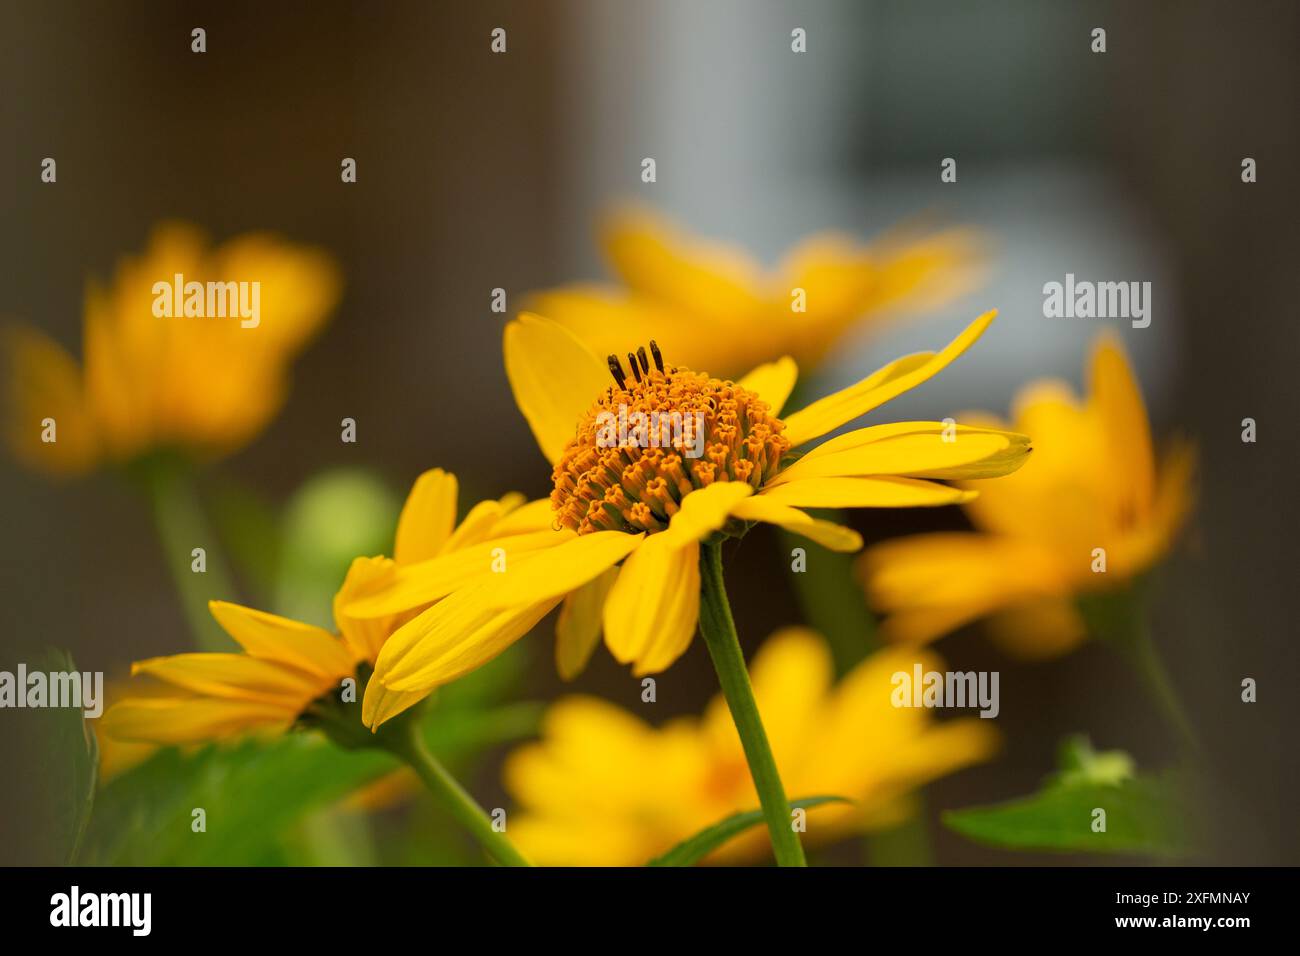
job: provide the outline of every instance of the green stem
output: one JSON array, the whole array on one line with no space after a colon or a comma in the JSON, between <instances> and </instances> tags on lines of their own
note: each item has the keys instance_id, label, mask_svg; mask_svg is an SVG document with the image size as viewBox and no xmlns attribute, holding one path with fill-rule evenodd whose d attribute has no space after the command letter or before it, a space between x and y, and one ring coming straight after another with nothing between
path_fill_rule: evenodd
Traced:
<instances>
[{"instance_id":1,"label":"green stem","mask_svg":"<svg viewBox=\"0 0 1300 956\"><path fill-rule=\"evenodd\" d=\"M1166 720L1177 733L1189 751L1194 752L1199 751L1199 743L1196 733L1146 627L1136 621L1134 635L1125 647L1127 654L1154 697Z\"/></svg>"},{"instance_id":2,"label":"green stem","mask_svg":"<svg viewBox=\"0 0 1300 956\"><path fill-rule=\"evenodd\" d=\"M725 590L719 543L702 544L700 557L701 587L700 629L706 643L743 748L769 831L777 863L782 866L806 866L803 849L793 828L791 810L756 704Z\"/></svg>"},{"instance_id":3,"label":"green stem","mask_svg":"<svg viewBox=\"0 0 1300 956\"><path fill-rule=\"evenodd\" d=\"M487 815L474 799L446 770L427 748L420 733L418 721L409 721L410 732L404 738L390 745L391 752L409 764L437 799L461 825L467 829L486 852L502 866L526 867L532 865L501 832L496 831Z\"/></svg>"},{"instance_id":4,"label":"green stem","mask_svg":"<svg viewBox=\"0 0 1300 956\"><path fill-rule=\"evenodd\" d=\"M841 678L881 645L876 619L869 607L854 567L854 556L832 551L788 531L779 531L784 561L795 547L805 550L806 566L803 571L791 570L790 577L804 618L812 628L824 636L831 649L837 675ZM914 811L897 827L868 835L866 839L868 861L875 866L925 866L932 862L924 793L918 789L913 796ZM815 517L848 525L847 515L839 510L819 509L811 512Z\"/></svg>"},{"instance_id":5,"label":"green stem","mask_svg":"<svg viewBox=\"0 0 1300 956\"><path fill-rule=\"evenodd\" d=\"M1146 621L1143 584L1138 582L1125 589L1113 593L1082 598L1078 604L1090 632L1094 637L1107 641L1129 662L1145 685L1169 726L1177 733L1183 745L1193 754L1201 749L1196 733L1152 640Z\"/></svg>"},{"instance_id":6,"label":"green stem","mask_svg":"<svg viewBox=\"0 0 1300 956\"><path fill-rule=\"evenodd\" d=\"M181 464L154 459L143 466L143 477L166 564L176 586L189 627L201 651L229 651L235 646L209 613L208 602L212 599L233 599L237 596L221 545L202 508L190 472ZM193 548L204 548L205 570L201 573L193 570Z\"/></svg>"}]
</instances>

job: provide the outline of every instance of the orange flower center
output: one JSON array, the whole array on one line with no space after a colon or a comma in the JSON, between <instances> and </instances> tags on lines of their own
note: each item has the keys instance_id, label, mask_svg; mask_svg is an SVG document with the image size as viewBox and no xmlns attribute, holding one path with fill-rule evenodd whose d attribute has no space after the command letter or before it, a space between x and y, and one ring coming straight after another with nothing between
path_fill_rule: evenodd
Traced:
<instances>
[{"instance_id":1,"label":"orange flower center","mask_svg":"<svg viewBox=\"0 0 1300 956\"><path fill-rule=\"evenodd\" d=\"M614 383L584 415L554 469L551 502L559 524L580 534L603 530L652 533L665 529L687 493L719 481L743 481L757 489L777 471L782 455L790 448L782 422L757 395L736 384L680 367L665 367L658 347L650 342L653 365L644 348L627 355L632 374L625 373L617 356L608 356Z\"/></svg>"}]
</instances>

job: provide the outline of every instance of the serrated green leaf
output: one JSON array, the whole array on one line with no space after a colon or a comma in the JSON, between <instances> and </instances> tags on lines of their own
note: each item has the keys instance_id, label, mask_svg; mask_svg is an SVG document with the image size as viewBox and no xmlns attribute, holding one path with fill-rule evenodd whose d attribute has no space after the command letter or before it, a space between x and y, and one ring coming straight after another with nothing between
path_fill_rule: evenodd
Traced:
<instances>
[{"instance_id":1,"label":"serrated green leaf","mask_svg":"<svg viewBox=\"0 0 1300 956\"><path fill-rule=\"evenodd\" d=\"M665 853L648 862L647 866L662 867L679 867L692 866L721 846L750 828L765 823L761 809L734 814L684 840ZM815 796L791 801L791 809L808 809L830 803L852 803L852 801L840 796Z\"/></svg>"}]
</instances>

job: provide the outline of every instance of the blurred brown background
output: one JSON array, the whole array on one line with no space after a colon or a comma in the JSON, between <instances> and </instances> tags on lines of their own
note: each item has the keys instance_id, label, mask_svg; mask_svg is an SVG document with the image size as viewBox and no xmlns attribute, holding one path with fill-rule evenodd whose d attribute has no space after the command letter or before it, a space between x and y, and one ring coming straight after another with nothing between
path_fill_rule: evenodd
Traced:
<instances>
[{"instance_id":1,"label":"blurred brown background","mask_svg":"<svg viewBox=\"0 0 1300 956\"><path fill-rule=\"evenodd\" d=\"M1212 755L1216 863L1296 864L1297 746L1296 510L1283 480L1296 474L1298 197L1300 8L1293 3L601 2L535 3L4 3L0 8L1 315L37 323L78 354L84 285L142 246L156 220L191 219L220 239L254 228L325 246L344 266L346 295L331 324L297 364L289 404L270 430L220 470L280 501L321 467L350 463L378 468L401 494L419 471L438 464L460 474L465 500L517 490L544 495L548 471L508 393L489 296L604 275L591 235L592 217L611 200L642 198L707 234L740 240L769 259L808 231L833 225L866 236L917 212L987 228L1000 249L993 276L978 293L841 357L826 378L845 381L903 351L944 342L959 322L992 305L1004 316L978 351L897 411L940 416L971 405L1002 409L1023 380L1053 372L1077 381L1094 323L1042 318L1041 285L1066 273L1155 281L1155 320L1147 331L1120 330L1139 367L1158 434L1183 430L1201 443L1201 505L1181 552L1164 575L1155 636ZM177 650L184 625L142 503L108 475L60 486L5 464L0 474L3 523L0 644L46 641L71 648L81 668L116 669L132 658ZM1173 748L1134 680L1099 646L1048 665L1021 666L1000 655L974 630L939 645L953 667L1001 670L1003 758L932 787L930 811L1028 793L1051 766L1057 740L1076 729L1157 767ZM729 575L746 646L798 616L771 540L757 532L736 553ZM699 710L715 684L700 646L660 680L659 716ZM962 525L958 513L858 515L866 537ZM576 687L636 707L638 686L602 653ZM979 848L932 825L940 863L1061 862ZM557 694L547 629L533 637L532 695ZM959 183L940 185L939 159L958 157ZM489 54L489 31L507 27L509 54ZM660 182L640 184L639 160L656 156ZM1243 676L1260 681L1258 704L1239 703ZM58 185L39 183L42 157L58 159ZM358 420L359 443L338 442L341 417ZM339 161L356 157L360 182L340 184ZM1259 183L1240 183L1241 157L1258 159ZM788 52L792 27L808 30L809 53ZM1088 52L1092 27L1108 29L1108 53ZM1242 445L1239 422L1258 419L1259 444ZM192 27L207 28L208 53L189 52ZM499 785L490 771L474 785L487 796ZM0 800L7 831L23 826ZM28 772L11 758L4 778Z\"/></svg>"}]
</instances>

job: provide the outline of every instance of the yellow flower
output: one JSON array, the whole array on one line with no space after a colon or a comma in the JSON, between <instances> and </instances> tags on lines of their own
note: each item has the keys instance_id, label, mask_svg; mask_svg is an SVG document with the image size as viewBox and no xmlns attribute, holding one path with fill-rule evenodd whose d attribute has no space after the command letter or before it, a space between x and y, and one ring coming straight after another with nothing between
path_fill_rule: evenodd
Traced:
<instances>
[{"instance_id":1,"label":"yellow flower","mask_svg":"<svg viewBox=\"0 0 1300 956\"><path fill-rule=\"evenodd\" d=\"M777 418L796 381L796 365L789 357L760 367L735 383L666 364L653 342L654 366L642 348L630 372L600 361L561 325L527 313L507 326L504 341L507 372L518 403L553 471L556 531L512 545L492 544L496 563L491 568L479 555L405 573L387 591L356 602L347 611L359 617L395 614L440 598L446 598L399 629L381 650L362 714L372 728L396 714L395 702L412 699L489 661L563 601L557 629L557 664L563 677L580 672L603 632L609 651L639 675L665 670L686 650L695 632L700 605L700 542L741 535L752 522L770 522L838 551L858 550L862 540L852 529L811 517L801 508L933 506L965 501L975 495L931 480L997 476L1016 470L1030 451L1027 437L998 430L960 428L957 442L945 441L940 422L910 422L855 429L796 457L795 451L932 377L973 344L995 315L981 316L944 349L900 358L860 382L783 418ZM615 441L606 429L622 413L678 413L679 433ZM405 696L383 698L381 687ZM647 447L670 438L669 447Z\"/></svg>"},{"instance_id":2,"label":"yellow flower","mask_svg":"<svg viewBox=\"0 0 1300 956\"><path fill-rule=\"evenodd\" d=\"M621 354L627 342L644 342L653 336L676 361L721 375L738 374L759 363L787 354L809 369L852 330L881 324L890 312L935 306L971 287L981 270L978 237L967 229L922 235L910 229L863 246L848 236L828 232L809 237L788 252L776 269L767 272L741 248L688 236L666 220L642 209L627 209L608 218L603 230L603 248L622 285L576 284L537 293L529 299L529 308L564 325L597 354Z\"/></svg>"},{"instance_id":3,"label":"yellow flower","mask_svg":"<svg viewBox=\"0 0 1300 956\"><path fill-rule=\"evenodd\" d=\"M1014 476L994 484L971 483L983 493L965 506L978 533L937 533L896 539L871 548L859 564L872 602L890 615L883 632L893 640L930 641L977 618L990 616L993 632L1010 650L1029 656L1050 656L1071 650L1086 634L1074 600L1077 596L1123 588L1168 551L1191 505L1192 448L1184 442L1172 443L1158 467L1140 389L1117 339L1107 334L1096 343L1091 356L1088 397L1080 402L1064 382L1044 381L1029 385L1016 397L1014 427L1034 435L1034 459ZM994 416L978 413L960 420L981 427L1002 427Z\"/></svg>"},{"instance_id":4,"label":"yellow flower","mask_svg":"<svg viewBox=\"0 0 1300 956\"><path fill-rule=\"evenodd\" d=\"M738 812L757 809L758 801L735 728L720 694L700 717L677 718L656 729L630 713L595 697L575 696L557 701L544 716L541 741L513 751L504 768L505 785L520 806L509 825L513 841L531 858L543 865L641 865L706 827ZM895 648L874 653L833 687L831 658L821 637L810 631L792 628L774 634L753 658L752 683L782 779L792 798L837 794L855 801L854 805L828 804L808 810L806 842L826 843L853 833L896 824L911 813L909 793L927 782L988 758L997 747L997 735L988 721L975 717L936 723L925 709L891 706L892 676L920 662L925 670L943 670L933 655ZM723 847L709 858L712 862L749 860L771 851L761 826Z\"/></svg>"},{"instance_id":5,"label":"yellow flower","mask_svg":"<svg viewBox=\"0 0 1300 956\"><path fill-rule=\"evenodd\" d=\"M229 452L252 440L277 413L287 394L287 365L316 332L339 299L339 272L327 254L261 234L245 234L211 250L199 230L184 224L164 224L156 229L143 256L125 259L108 289L92 283L86 295L82 365L42 332L25 326L6 328L2 342L8 382L4 429L14 456L32 468L55 474L80 474L103 462L122 463L157 448L178 448L203 457ZM204 284L204 316L158 317L155 284L173 285L177 278ZM239 285L226 308L226 317L207 317L207 284L245 283L250 314L257 282L257 325L237 312ZM219 298L212 296L213 312L221 310Z\"/></svg>"},{"instance_id":6,"label":"yellow flower","mask_svg":"<svg viewBox=\"0 0 1300 956\"><path fill-rule=\"evenodd\" d=\"M320 697L340 694L343 679L356 677L358 664L373 664L385 640L410 614L362 620L349 616L344 606L370 589L388 587L400 572L445 561L451 553L466 556L481 552L481 542L489 538L508 542L546 528L550 520L545 501L526 505L518 494L478 503L457 527L457 484L454 476L436 468L419 476L404 506L397 527L394 557L356 558L334 602L336 634L312 625L222 601L210 602L212 615L242 648L244 653L188 653L136 662L131 672L162 681L166 689L150 687L117 703L103 717L105 732L115 739L179 745L253 732L286 730ZM424 695L398 695L392 706L408 707ZM382 697L395 696L379 688Z\"/></svg>"}]
</instances>

